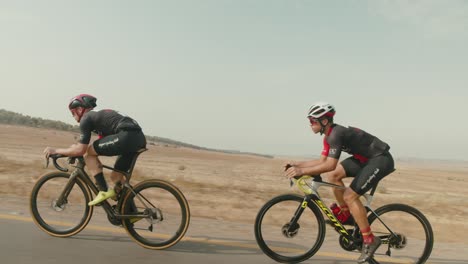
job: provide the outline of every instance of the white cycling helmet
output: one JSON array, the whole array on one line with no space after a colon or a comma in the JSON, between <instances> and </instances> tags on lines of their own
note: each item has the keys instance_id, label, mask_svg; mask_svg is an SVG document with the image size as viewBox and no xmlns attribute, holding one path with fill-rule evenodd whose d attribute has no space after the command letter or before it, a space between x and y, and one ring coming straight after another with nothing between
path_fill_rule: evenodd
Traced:
<instances>
[{"instance_id":1,"label":"white cycling helmet","mask_svg":"<svg viewBox=\"0 0 468 264\"><path fill-rule=\"evenodd\" d=\"M335 109L331 104L324 102L319 102L314 104L309 108L308 115L307 117L310 118L319 119L323 117L333 117L335 114Z\"/></svg>"}]
</instances>

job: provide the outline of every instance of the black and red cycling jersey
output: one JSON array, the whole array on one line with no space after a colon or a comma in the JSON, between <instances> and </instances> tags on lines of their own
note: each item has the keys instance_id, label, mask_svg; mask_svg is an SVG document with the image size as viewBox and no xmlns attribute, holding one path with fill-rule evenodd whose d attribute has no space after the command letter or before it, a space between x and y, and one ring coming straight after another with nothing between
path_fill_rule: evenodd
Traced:
<instances>
[{"instance_id":1,"label":"black and red cycling jersey","mask_svg":"<svg viewBox=\"0 0 468 264\"><path fill-rule=\"evenodd\" d=\"M104 137L110 135L116 134L123 130L130 130L141 131L141 128L137 122L133 119L125 115L113 110L107 109L106 110L94 111L90 111L84 114L80 122L80 130L81 134L78 142L84 144L89 144L91 137L91 133L93 132L99 135L99 137Z\"/></svg>"},{"instance_id":2,"label":"black and red cycling jersey","mask_svg":"<svg viewBox=\"0 0 468 264\"><path fill-rule=\"evenodd\" d=\"M339 159L342 151L350 154L364 164L369 159L375 157L387 152L390 148L388 144L382 141L376 137L358 128L352 127L345 127L337 124L333 124L328 132L325 136L323 141L324 147L322 151L323 156Z\"/></svg>"}]
</instances>

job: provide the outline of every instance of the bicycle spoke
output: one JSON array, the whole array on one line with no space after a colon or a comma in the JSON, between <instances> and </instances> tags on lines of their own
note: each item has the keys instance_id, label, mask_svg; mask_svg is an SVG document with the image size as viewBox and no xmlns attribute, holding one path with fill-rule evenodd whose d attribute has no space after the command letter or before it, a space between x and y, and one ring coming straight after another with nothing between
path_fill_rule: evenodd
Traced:
<instances>
[{"instance_id":1,"label":"bicycle spoke","mask_svg":"<svg viewBox=\"0 0 468 264\"><path fill-rule=\"evenodd\" d=\"M86 194L86 190L83 184L74 184L67 197L62 201L57 201L63 191L69 180L67 174L59 173L54 173L43 178L33 190L31 197L31 207L34 220L43 230L52 235L57 236L67 236L72 235L80 231L88 222L91 216L92 211L87 205Z\"/></svg>"},{"instance_id":2,"label":"bicycle spoke","mask_svg":"<svg viewBox=\"0 0 468 264\"><path fill-rule=\"evenodd\" d=\"M378 220L372 217L371 227L374 234L382 238L382 244L375 254L375 257L379 263L393 263L397 261L400 263L424 263L432 249L432 232L430 226L423 220L419 216L406 206L400 208L388 205L386 210L380 211L379 217L385 225Z\"/></svg>"},{"instance_id":3,"label":"bicycle spoke","mask_svg":"<svg viewBox=\"0 0 468 264\"><path fill-rule=\"evenodd\" d=\"M145 215L145 218L137 217L125 221L125 225L130 235L141 245L150 248L157 249L166 248L176 243L185 233L188 226L189 216L188 205L185 199L180 192L171 185L160 181L148 181L134 187L137 198L134 197L134 193L130 193L126 200L129 205L129 199L133 199L138 212L131 212L125 209L125 214L132 214Z\"/></svg>"},{"instance_id":4,"label":"bicycle spoke","mask_svg":"<svg viewBox=\"0 0 468 264\"><path fill-rule=\"evenodd\" d=\"M257 217L255 225L255 233L257 241L262 250L269 256L277 261L284 262L289 262L302 261L312 256L321 245L324 237L325 228L321 214L313 211L309 207L305 207L304 210L298 210L302 205L303 200L299 197L287 195L275 198L266 204L260 211ZM299 211L303 211L296 223L290 221L297 218L294 217Z\"/></svg>"}]
</instances>

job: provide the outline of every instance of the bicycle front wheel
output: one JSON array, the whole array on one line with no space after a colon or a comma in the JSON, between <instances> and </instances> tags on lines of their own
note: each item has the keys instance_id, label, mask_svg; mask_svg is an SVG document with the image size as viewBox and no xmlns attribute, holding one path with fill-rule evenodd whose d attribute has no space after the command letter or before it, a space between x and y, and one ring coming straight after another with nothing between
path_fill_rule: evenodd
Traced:
<instances>
[{"instance_id":1,"label":"bicycle front wheel","mask_svg":"<svg viewBox=\"0 0 468 264\"><path fill-rule=\"evenodd\" d=\"M373 234L382 238L382 244L374 255L375 263L403 263L424 264L429 257L432 251L434 241L434 237L431 225L425 216L418 210L410 206L402 204L390 204L381 207L374 211L376 214L371 213L368 218Z\"/></svg>"},{"instance_id":2,"label":"bicycle front wheel","mask_svg":"<svg viewBox=\"0 0 468 264\"><path fill-rule=\"evenodd\" d=\"M124 226L131 237L140 245L146 248L153 249L164 249L173 246L183 237L187 230L189 225L190 217L189 205L181 191L173 185L167 182L160 180L148 180L140 183L135 186L132 191L128 190L124 200L122 210L123 214L136 214L141 218L127 219L123 221ZM137 212L131 212L131 207L132 200L136 206Z\"/></svg>"},{"instance_id":3,"label":"bicycle front wheel","mask_svg":"<svg viewBox=\"0 0 468 264\"><path fill-rule=\"evenodd\" d=\"M325 223L321 212L313 202L305 203L303 197L290 194L276 197L266 203L260 210L255 221L255 235L258 245L264 253L274 260L280 262L298 262L306 260L315 254L322 244L325 236ZM303 212L297 220L299 210ZM291 221L295 217L297 221Z\"/></svg>"},{"instance_id":4,"label":"bicycle front wheel","mask_svg":"<svg viewBox=\"0 0 468 264\"><path fill-rule=\"evenodd\" d=\"M69 174L61 172L52 172L40 178L33 188L30 199L30 208L33 219L37 226L45 232L53 236L60 237L68 237L76 234L82 230L89 222L94 208L87 205L90 200L91 194L85 183L80 178L75 178L74 182L69 184ZM58 199L62 193L67 193L60 202ZM68 183L69 189L65 190Z\"/></svg>"}]
</instances>

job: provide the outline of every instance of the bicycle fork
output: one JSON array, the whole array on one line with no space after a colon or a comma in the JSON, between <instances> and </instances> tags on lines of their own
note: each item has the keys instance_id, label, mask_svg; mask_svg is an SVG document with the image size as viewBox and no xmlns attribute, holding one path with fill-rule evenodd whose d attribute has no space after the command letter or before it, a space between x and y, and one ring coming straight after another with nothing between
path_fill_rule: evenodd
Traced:
<instances>
[{"instance_id":1,"label":"bicycle fork","mask_svg":"<svg viewBox=\"0 0 468 264\"><path fill-rule=\"evenodd\" d=\"M68 181L63 190L57 199L55 206L60 207L58 208L63 208L64 205L68 203L68 199L67 201L68 196L73 188L75 184L77 175L78 175L76 170L71 173L71 174Z\"/></svg>"},{"instance_id":2,"label":"bicycle fork","mask_svg":"<svg viewBox=\"0 0 468 264\"><path fill-rule=\"evenodd\" d=\"M301 204L296 210L296 211L290 221L287 223L282 227L282 231L283 235L289 238L291 238L295 236L298 232L300 226L298 222L302 214L307 207L310 200L311 199L306 196Z\"/></svg>"}]
</instances>

